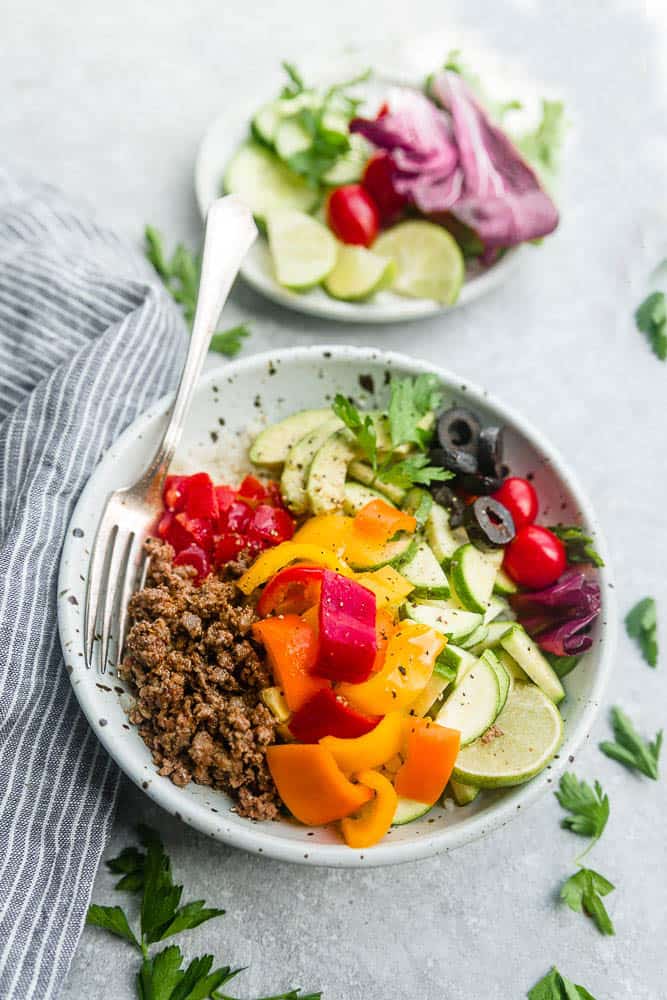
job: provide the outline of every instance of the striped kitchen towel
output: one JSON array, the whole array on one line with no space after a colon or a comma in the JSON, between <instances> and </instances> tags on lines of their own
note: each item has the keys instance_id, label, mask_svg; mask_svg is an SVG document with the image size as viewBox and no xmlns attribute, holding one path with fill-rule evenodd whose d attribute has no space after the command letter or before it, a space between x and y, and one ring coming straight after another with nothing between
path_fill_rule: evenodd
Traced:
<instances>
[{"instance_id":1,"label":"striped kitchen towel","mask_svg":"<svg viewBox=\"0 0 667 1000\"><path fill-rule=\"evenodd\" d=\"M150 402L175 386L187 335L178 311L158 286L138 253L75 208L51 187L14 179L0 169L0 605L0 999L5 1000L48 1000L58 994L84 922L93 881L110 826L119 773L80 713L64 667L57 629L56 600L58 564L67 524L82 487L113 440Z\"/></svg>"}]
</instances>

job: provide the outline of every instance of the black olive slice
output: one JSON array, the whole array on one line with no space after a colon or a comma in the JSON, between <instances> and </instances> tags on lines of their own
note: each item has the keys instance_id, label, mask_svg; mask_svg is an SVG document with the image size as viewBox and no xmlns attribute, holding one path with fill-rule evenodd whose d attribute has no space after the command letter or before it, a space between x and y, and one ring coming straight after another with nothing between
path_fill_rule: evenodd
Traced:
<instances>
[{"instance_id":1,"label":"black olive slice","mask_svg":"<svg viewBox=\"0 0 667 1000\"><path fill-rule=\"evenodd\" d=\"M434 501L449 511L449 523L452 528L460 527L463 523L466 507L464 502L447 484L435 482L432 487L431 491Z\"/></svg>"},{"instance_id":2,"label":"black olive slice","mask_svg":"<svg viewBox=\"0 0 667 1000\"><path fill-rule=\"evenodd\" d=\"M480 496L470 505L466 509L464 523L471 542L477 547L483 550L490 550L506 545L515 537L515 527L511 514L504 506L492 497Z\"/></svg>"},{"instance_id":3,"label":"black olive slice","mask_svg":"<svg viewBox=\"0 0 667 1000\"><path fill-rule=\"evenodd\" d=\"M480 432L478 444L478 463L480 471L485 475L491 477L500 477L502 467L504 446L504 427L486 427Z\"/></svg>"},{"instance_id":4,"label":"black olive slice","mask_svg":"<svg viewBox=\"0 0 667 1000\"><path fill-rule=\"evenodd\" d=\"M464 475L460 477L460 484L466 492L477 496L493 494L502 486L503 480L499 477L476 474Z\"/></svg>"},{"instance_id":5,"label":"black olive slice","mask_svg":"<svg viewBox=\"0 0 667 1000\"><path fill-rule=\"evenodd\" d=\"M437 431L438 439L441 446L446 449L453 449L470 453L476 456L481 428L480 422L476 415L466 408L460 407L453 407L441 413L438 418Z\"/></svg>"},{"instance_id":6,"label":"black olive slice","mask_svg":"<svg viewBox=\"0 0 667 1000\"><path fill-rule=\"evenodd\" d=\"M431 449L431 462L456 473L469 474L477 473L477 459L476 455L467 451L454 447L443 447Z\"/></svg>"}]
</instances>

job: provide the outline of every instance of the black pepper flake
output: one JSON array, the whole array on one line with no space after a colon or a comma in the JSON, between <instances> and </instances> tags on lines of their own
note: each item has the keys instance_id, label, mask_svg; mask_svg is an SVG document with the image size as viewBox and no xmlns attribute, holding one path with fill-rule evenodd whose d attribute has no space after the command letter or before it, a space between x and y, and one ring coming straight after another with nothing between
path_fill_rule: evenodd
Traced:
<instances>
[{"instance_id":1,"label":"black pepper flake","mask_svg":"<svg viewBox=\"0 0 667 1000\"><path fill-rule=\"evenodd\" d=\"M357 377L361 388L365 391L372 394L375 390L374 381L373 376L369 374L361 374Z\"/></svg>"},{"instance_id":2,"label":"black pepper flake","mask_svg":"<svg viewBox=\"0 0 667 1000\"><path fill-rule=\"evenodd\" d=\"M107 725L109 721L104 718L100 718L98 721L100 726L103 727Z\"/></svg>"},{"instance_id":3,"label":"black pepper flake","mask_svg":"<svg viewBox=\"0 0 667 1000\"><path fill-rule=\"evenodd\" d=\"M253 404L255 408L261 408L261 399L260 395L256 395Z\"/></svg>"},{"instance_id":4,"label":"black pepper flake","mask_svg":"<svg viewBox=\"0 0 667 1000\"><path fill-rule=\"evenodd\" d=\"M399 673L400 673L404 676L406 676L407 672L405 667L403 665L399 665L398 667Z\"/></svg>"},{"instance_id":5,"label":"black pepper flake","mask_svg":"<svg viewBox=\"0 0 667 1000\"><path fill-rule=\"evenodd\" d=\"M224 417L219 417L218 420L218 424L222 427L224 427L226 422Z\"/></svg>"},{"instance_id":6,"label":"black pepper flake","mask_svg":"<svg viewBox=\"0 0 667 1000\"><path fill-rule=\"evenodd\" d=\"M327 351L323 352L323 357L327 359L331 358L332 356L332 352L330 351Z\"/></svg>"},{"instance_id":7,"label":"black pepper flake","mask_svg":"<svg viewBox=\"0 0 667 1000\"><path fill-rule=\"evenodd\" d=\"M219 436L217 431L213 430L212 429L209 433L212 441L213 443L217 443L218 439Z\"/></svg>"},{"instance_id":8,"label":"black pepper flake","mask_svg":"<svg viewBox=\"0 0 667 1000\"><path fill-rule=\"evenodd\" d=\"M393 689L391 693L393 698L396 699L397 697L397 692L394 690Z\"/></svg>"},{"instance_id":9,"label":"black pepper flake","mask_svg":"<svg viewBox=\"0 0 667 1000\"><path fill-rule=\"evenodd\" d=\"M72 533L74 537L80 538L84 537L84 533L83 530L77 527L73 529Z\"/></svg>"},{"instance_id":10,"label":"black pepper flake","mask_svg":"<svg viewBox=\"0 0 667 1000\"><path fill-rule=\"evenodd\" d=\"M68 598L68 602L73 605L78 606L78 601L76 597L77 596L71 595Z\"/></svg>"}]
</instances>

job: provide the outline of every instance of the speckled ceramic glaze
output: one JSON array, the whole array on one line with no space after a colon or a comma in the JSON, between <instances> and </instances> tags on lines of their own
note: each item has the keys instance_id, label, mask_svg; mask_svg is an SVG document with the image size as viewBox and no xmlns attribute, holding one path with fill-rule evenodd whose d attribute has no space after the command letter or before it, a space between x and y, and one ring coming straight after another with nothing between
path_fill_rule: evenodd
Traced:
<instances>
[{"instance_id":1,"label":"speckled ceramic glaze","mask_svg":"<svg viewBox=\"0 0 667 1000\"><path fill-rule=\"evenodd\" d=\"M165 397L130 426L105 456L82 494L71 521L63 551L59 585L59 625L66 666L78 700L99 739L127 775L165 809L206 834L233 845L284 860L332 866L395 864L458 847L506 823L542 795L588 736L609 674L614 640L612 594L609 569L600 570L603 608L594 630L594 646L574 672L566 678L565 739L559 755L543 773L527 785L501 792L484 793L469 807L436 807L420 820L392 830L381 844L361 852L344 847L334 829L310 829L289 821L255 822L236 816L226 795L192 783L183 790L157 774L149 753L135 729L129 726L122 703L127 704L126 687L115 675L98 676L83 666L82 619L89 549L106 495L134 478L143 469L160 436L170 399ZM208 372L201 380L174 468L189 472L206 468L219 481L237 481L244 469L246 443L261 424L278 420L300 408L320 407L341 390L368 406L387 404L389 375L436 371L449 399L478 409L485 421L507 425L507 460L513 474L532 474L542 504L540 520L579 521L589 530L607 563L607 554L593 512L569 470L540 434L485 392L457 375L396 354L340 346L294 349L256 355ZM374 393L361 387L360 376L371 376Z\"/></svg>"}]
</instances>

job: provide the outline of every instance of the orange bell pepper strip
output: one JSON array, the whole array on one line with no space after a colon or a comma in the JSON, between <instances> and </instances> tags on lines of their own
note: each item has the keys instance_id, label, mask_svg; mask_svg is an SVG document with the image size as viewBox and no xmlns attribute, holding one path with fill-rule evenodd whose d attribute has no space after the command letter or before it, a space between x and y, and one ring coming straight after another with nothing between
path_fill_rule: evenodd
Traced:
<instances>
[{"instance_id":1,"label":"orange bell pepper strip","mask_svg":"<svg viewBox=\"0 0 667 1000\"><path fill-rule=\"evenodd\" d=\"M281 799L293 815L302 823L312 826L322 825L344 817L357 810L374 796L372 790L363 784L354 784L342 773L332 755L322 746L315 744L288 744L268 746L266 753L268 766Z\"/></svg>"},{"instance_id":2,"label":"orange bell pepper strip","mask_svg":"<svg viewBox=\"0 0 667 1000\"><path fill-rule=\"evenodd\" d=\"M323 688L330 687L330 682L312 675L318 652L317 636L311 627L299 615L283 615L262 620L252 626L253 636L265 646L269 662L276 682L282 689L289 709L293 712L297 710L316 693Z\"/></svg>"},{"instance_id":3,"label":"orange bell pepper strip","mask_svg":"<svg viewBox=\"0 0 667 1000\"><path fill-rule=\"evenodd\" d=\"M370 847L379 842L385 835L391 826L398 801L397 793L389 780L375 770L364 770L355 775L360 784L376 792L374 798L361 808L358 814L341 820L341 831L347 846L359 849Z\"/></svg>"},{"instance_id":4,"label":"orange bell pepper strip","mask_svg":"<svg viewBox=\"0 0 667 1000\"><path fill-rule=\"evenodd\" d=\"M353 530L376 542L385 543L400 531L414 533L417 523L415 517L390 505L380 498L371 501L358 511L354 518Z\"/></svg>"},{"instance_id":5,"label":"orange bell pepper strip","mask_svg":"<svg viewBox=\"0 0 667 1000\"><path fill-rule=\"evenodd\" d=\"M460 746L460 731L440 726L428 719L416 718L406 720L407 736L407 754L405 762L398 772L395 779L395 788L398 795L432 806L442 795L453 770Z\"/></svg>"},{"instance_id":6,"label":"orange bell pepper strip","mask_svg":"<svg viewBox=\"0 0 667 1000\"><path fill-rule=\"evenodd\" d=\"M342 771L349 774L354 772L377 767L385 763L397 754L403 745L403 718L398 711L387 714L369 733L356 738L344 739L332 736L322 737L319 744L330 751Z\"/></svg>"},{"instance_id":7,"label":"orange bell pepper strip","mask_svg":"<svg viewBox=\"0 0 667 1000\"><path fill-rule=\"evenodd\" d=\"M415 700L431 678L437 657L446 643L445 638L429 626L406 619L396 627L388 639L383 666L365 682L358 684L340 684L337 690L356 708L368 714L386 714L393 710L405 709Z\"/></svg>"},{"instance_id":8,"label":"orange bell pepper strip","mask_svg":"<svg viewBox=\"0 0 667 1000\"><path fill-rule=\"evenodd\" d=\"M259 586L275 575L280 570L292 562L299 561L326 567L345 576L350 576L350 569L336 555L330 548L314 544L303 544L293 540L284 542L261 553L252 565L237 582L237 586L246 595L251 593Z\"/></svg>"}]
</instances>

